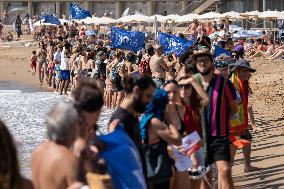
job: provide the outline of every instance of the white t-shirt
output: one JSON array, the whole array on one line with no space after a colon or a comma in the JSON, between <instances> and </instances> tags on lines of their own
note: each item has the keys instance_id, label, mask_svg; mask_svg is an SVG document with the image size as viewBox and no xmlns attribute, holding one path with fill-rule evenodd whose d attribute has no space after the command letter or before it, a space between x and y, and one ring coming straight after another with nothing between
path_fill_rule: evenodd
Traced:
<instances>
[{"instance_id":1,"label":"white t-shirt","mask_svg":"<svg viewBox=\"0 0 284 189\"><path fill-rule=\"evenodd\" d=\"M65 56L64 51L61 53L61 62L60 69L63 70L69 70L69 59Z\"/></svg>"},{"instance_id":2,"label":"white t-shirt","mask_svg":"<svg viewBox=\"0 0 284 189\"><path fill-rule=\"evenodd\" d=\"M61 52L57 52L57 50L54 54L54 58L53 56L54 60L56 60L57 62L61 62Z\"/></svg>"}]
</instances>

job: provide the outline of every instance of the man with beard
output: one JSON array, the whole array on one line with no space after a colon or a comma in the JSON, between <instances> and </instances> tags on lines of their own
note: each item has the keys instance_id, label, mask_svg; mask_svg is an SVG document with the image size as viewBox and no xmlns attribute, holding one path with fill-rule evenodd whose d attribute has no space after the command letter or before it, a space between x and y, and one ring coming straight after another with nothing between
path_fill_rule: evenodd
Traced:
<instances>
[{"instance_id":1,"label":"man with beard","mask_svg":"<svg viewBox=\"0 0 284 189\"><path fill-rule=\"evenodd\" d=\"M140 135L139 128L138 124L139 124L138 116L143 113L146 109L147 104L151 101L155 89L155 85L150 76L142 75L137 77L129 76L123 80L123 86L126 93L126 96L122 103L118 106L116 110L110 119L110 123L115 120L119 120L119 122L123 125L126 132L135 144L140 154L140 159L141 159L144 172L145 176L145 161L143 153L142 142ZM116 128L109 126L109 131L112 131Z\"/></svg>"},{"instance_id":2,"label":"man with beard","mask_svg":"<svg viewBox=\"0 0 284 189\"><path fill-rule=\"evenodd\" d=\"M195 51L193 55L196 61L197 69L199 73L195 75L195 79L203 86L207 93L209 97L210 101L208 106L204 108L201 112L202 126L204 142L206 164L208 165L216 163L218 174L218 189L233 189L233 183L231 173L230 158L230 154L229 127L229 121L231 116L234 115L237 110L237 100L236 91L233 85L230 80L226 79L219 75L215 75L213 71L213 59L211 54L209 50L204 49Z\"/></svg>"}]
</instances>

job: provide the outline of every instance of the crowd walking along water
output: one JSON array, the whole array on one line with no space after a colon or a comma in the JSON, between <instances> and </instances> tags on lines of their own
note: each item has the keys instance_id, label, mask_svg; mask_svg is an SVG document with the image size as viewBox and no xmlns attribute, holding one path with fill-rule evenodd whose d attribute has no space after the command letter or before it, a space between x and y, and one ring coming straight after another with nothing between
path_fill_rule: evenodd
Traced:
<instances>
[{"instance_id":1,"label":"crowd walking along water","mask_svg":"<svg viewBox=\"0 0 284 189\"><path fill-rule=\"evenodd\" d=\"M229 20L225 19L218 22L192 20L185 32L175 32L168 28L158 32L158 36L141 26L119 24L103 29L88 26L82 22L78 23L74 20L68 23L47 26L43 24L35 30L36 49L32 46L32 53L27 55L28 68L40 87L53 92L34 93L4 94L0 96L1 102L9 117L12 112L12 102L17 103L22 95L21 107L30 106L34 102L34 109L38 109L38 115L47 114L40 125L45 127L47 137L43 136L43 128L36 127L40 139L28 150L32 151L31 159L31 176L30 181L22 176L19 169L15 143L4 122L0 121L1 136L0 152L0 188L6 189L23 188L48 189L104 188L157 189L207 189L211 188L226 189L233 189L235 184L233 177L236 150L241 149L244 163L243 174L262 170L252 165L253 133L263 132L255 123L252 107L248 100L254 95L250 85L251 77L257 70L251 66L250 61L261 58L272 60L279 57L283 46L277 43L265 32L260 37L245 37L237 38L229 30ZM15 26L18 39L22 36L21 26L22 22L18 15ZM4 116L5 110L0 110L2 119L9 124L12 119L17 119L17 109L13 118ZM58 20L53 15L44 15L45 21L49 19ZM89 13L78 7L79 13ZM35 98L34 101L26 96Z\"/></svg>"}]
</instances>

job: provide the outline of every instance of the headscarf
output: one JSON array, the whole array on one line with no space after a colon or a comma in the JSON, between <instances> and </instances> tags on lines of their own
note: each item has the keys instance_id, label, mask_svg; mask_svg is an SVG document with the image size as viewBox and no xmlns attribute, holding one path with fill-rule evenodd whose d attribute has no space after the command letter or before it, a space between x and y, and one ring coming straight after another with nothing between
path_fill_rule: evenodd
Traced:
<instances>
[{"instance_id":1,"label":"headscarf","mask_svg":"<svg viewBox=\"0 0 284 189\"><path fill-rule=\"evenodd\" d=\"M162 121L163 121L166 108L166 107L168 103L168 94L165 90L158 88L157 88L154 93L152 101L147 105L146 110L139 123L141 139L144 140L145 140L147 136L148 126L151 119L155 117Z\"/></svg>"}]
</instances>

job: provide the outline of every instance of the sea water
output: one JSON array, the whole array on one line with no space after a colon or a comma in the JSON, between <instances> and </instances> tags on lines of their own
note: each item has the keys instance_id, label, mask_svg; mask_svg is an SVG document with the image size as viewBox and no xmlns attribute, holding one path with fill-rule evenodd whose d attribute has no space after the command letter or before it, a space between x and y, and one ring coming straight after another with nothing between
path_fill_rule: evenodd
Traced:
<instances>
[{"instance_id":1,"label":"sea water","mask_svg":"<svg viewBox=\"0 0 284 189\"><path fill-rule=\"evenodd\" d=\"M55 103L60 100L70 101L70 98L67 96L61 96L55 93L49 92L36 92L36 90L29 89L19 90L14 89L4 90L0 87L0 119L4 121L8 127L14 138L17 146L21 169L22 174L30 178L31 174L30 166L31 160L31 155L32 151L37 145L46 140L46 130L45 119L48 112ZM107 124L112 111L105 108L103 108L98 124L99 126L99 133L106 133Z\"/></svg>"}]
</instances>

